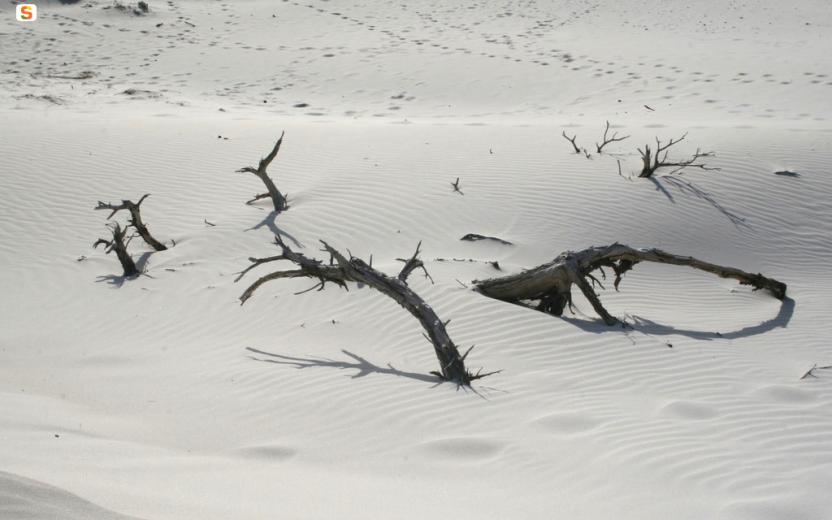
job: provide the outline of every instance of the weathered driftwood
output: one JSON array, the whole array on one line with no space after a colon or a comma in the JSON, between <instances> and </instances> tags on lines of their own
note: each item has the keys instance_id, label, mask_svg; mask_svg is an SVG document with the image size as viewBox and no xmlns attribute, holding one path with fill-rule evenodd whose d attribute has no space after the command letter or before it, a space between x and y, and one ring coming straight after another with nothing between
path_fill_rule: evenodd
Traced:
<instances>
[{"instance_id":1,"label":"weathered driftwood","mask_svg":"<svg viewBox=\"0 0 832 520\"><path fill-rule=\"evenodd\" d=\"M472 282L480 293L496 299L512 302L537 302L536 309L560 317L566 305L571 305L571 290L573 285L577 286L591 304L598 315L610 326L619 322L605 309L593 288L594 283L604 287L592 273L599 269L605 278L603 267L609 267L615 274L614 287L617 291L622 276L640 262L652 262L692 267L725 278L737 279L741 284L751 285L756 289L766 289L781 301L786 295L786 284L759 274L753 274L731 267L722 266L702 261L692 257L675 255L656 249L637 249L617 243L611 245L588 248L580 251L563 253L552 261L514 275L476 281Z\"/></svg>"},{"instance_id":2,"label":"weathered driftwood","mask_svg":"<svg viewBox=\"0 0 832 520\"><path fill-rule=\"evenodd\" d=\"M274 182L269 176L267 172L268 167L277 155L282 144L285 132L283 132L269 155L260 160L257 168L247 166L236 171L241 172L251 173L258 177L264 184L267 189L267 193L260 194L256 195L245 203L250 204L255 201L265 198L271 198L276 213L279 213L287 209L287 198L279 191Z\"/></svg>"},{"instance_id":3,"label":"weathered driftwood","mask_svg":"<svg viewBox=\"0 0 832 520\"><path fill-rule=\"evenodd\" d=\"M630 137L628 134L628 136L618 137L618 133L614 132L612 136L608 138L608 134L610 127L609 121L606 121L606 124L601 145L596 142L596 150L598 154L601 154L604 147L610 143L622 141Z\"/></svg>"},{"instance_id":4,"label":"weathered driftwood","mask_svg":"<svg viewBox=\"0 0 832 520\"><path fill-rule=\"evenodd\" d=\"M465 360L473 346L461 355L446 331L446 322L441 321L432 308L415 292L407 285L407 277L416 269L426 269L418 257L419 247L410 259L400 259L405 265L396 277L387 276L355 256L346 257L322 240L323 250L330 255L329 265L293 251L278 237L274 240L283 252L279 255L263 258L249 258L252 264L239 275L238 280L254 267L271 261L286 260L293 262L298 269L274 272L261 277L248 287L240 297L241 303L245 303L258 288L269 281L286 278L311 278L319 280L316 285L307 290L317 289L322 290L328 281L348 290L347 282L356 282L365 284L393 299L418 320L426 332L425 336L432 344L441 369L433 373L443 380L454 382L460 385L469 385L472 381L492 374L483 372L469 373L465 366Z\"/></svg>"},{"instance_id":5,"label":"weathered driftwood","mask_svg":"<svg viewBox=\"0 0 832 520\"><path fill-rule=\"evenodd\" d=\"M162 251L168 248L152 236L149 231L146 224L143 222L140 210L141 205L150 194L145 194L135 203L130 200L122 200L121 205L116 205L99 201L94 210L110 210L111 212L106 219L110 220L118 211L124 210L128 210L131 216L129 223L130 226L134 227L143 240L157 251Z\"/></svg>"},{"instance_id":6,"label":"weathered driftwood","mask_svg":"<svg viewBox=\"0 0 832 520\"><path fill-rule=\"evenodd\" d=\"M106 246L105 253L108 254L114 251L122 266L124 276L127 277L140 274L135 264L127 250L127 246L134 236L129 237L125 242L125 236L128 228L122 228L118 222L116 222L108 226L112 234L112 240L98 239L93 245L94 248L102 244Z\"/></svg>"},{"instance_id":7,"label":"weathered driftwood","mask_svg":"<svg viewBox=\"0 0 832 520\"><path fill-rule=\"evenodd\" d=\"M659 168L668 167L675 167L671 174L677 173L686 168L697 168L710 171L716 171L720 168L707 167L704 163L698 162L700 159L713 156L713 152L701 152L699 148L692 157L683 161L673 162L667 160L668 153L668 149L686 138L687 132L679 138L675 140L671 138L668 143L664 144L657 138L655 156L653 156L649 144L645 145L644 149L637 148L641 156L643 163L643 167L639 177L644 178L651 177Z\"/></svg>"}]
</instances>

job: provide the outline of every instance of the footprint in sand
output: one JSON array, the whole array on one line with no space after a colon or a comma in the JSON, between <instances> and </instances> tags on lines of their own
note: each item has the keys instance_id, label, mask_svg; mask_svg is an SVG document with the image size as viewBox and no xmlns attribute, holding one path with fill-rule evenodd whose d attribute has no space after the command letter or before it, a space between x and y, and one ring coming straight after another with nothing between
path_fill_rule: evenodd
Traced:
<instances>
[{"instance_id":1,"label":"footprint in sand","mask_svg":"<svg viewBox=\"0 0 832 520\"><path fill-rule=\"evenodd\" d=\"M459 460L481 460L493 457L502 452L505 447L504 443L493 440L477 438L463 437L457 438L449 438L429 441L420 445L420 448L426 451L430 454L442 457L450 457Z\"/></svg>"},{"instance_id":2,"label":"footprint in sand","mask_svg":"<svg viewBox=\"0 0 832 520\"><path fill-rule=\"evenodd\" d=\"M717 413L714 408L708 405L689 401L674 401L661 408L659 412L662 415L689 420L703 420L715 417Z\"/></svg>"},{"instance_id":3,"label":"footprint in sand","mask_svg":"<svg viewBox=\"0 0 832 520\"><path fill-rule=\"evenodd\" d=\"M280 445L261 445L242 448L235 451L240 455L249 458L268 460L286 460L295 456L298 452L296 449Z\"/></svg>"},{"instance_id":4,"label":"footprint in sand","mask_svg":"<svg viewBox=\"0 0 832 520\"><path fill-rule=\"evenodd\" d=\"M572 435L585 433L596 428L601 424L600 420L586 413L559 412L544 416L534 420L534 424L548 432L559 435Z\"/></svg>"}]
</instances>

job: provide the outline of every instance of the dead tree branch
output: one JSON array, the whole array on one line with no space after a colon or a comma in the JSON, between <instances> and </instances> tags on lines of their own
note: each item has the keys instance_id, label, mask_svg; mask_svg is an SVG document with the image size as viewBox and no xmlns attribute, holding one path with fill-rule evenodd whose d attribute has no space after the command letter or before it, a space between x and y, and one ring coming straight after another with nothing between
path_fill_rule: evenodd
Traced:
<instances>
[{"instance_id":1,"label":"dead tree branch","mask_svg":"<svg viewBox=\"0 0 832 520\"><path fill-rule=\"evenodd\" d=\"M396 277L389 276L375 269L360 259L352 256L348 258L322 240L323 250L330 255L329 265L293 251L277 236L275 240L283 252L278 256L249 260L255 265L278 260L289 260L299 268L293 270L273 272L260 278L244 291L240 298L241 303L245 303L261 285L269 281L279 279L304 277L318 280L318 284L313 287L322 290L327 282L331 282L347 290L347 282L356 282L365 284L393 299L418 320L426 332L425 336L432 344L439 363L440 370L434 373L443 380L455 382L459 385L469 385L473 380L487 376L492 373L470 373L465 366L465 355L461 355L446 331L446 322L441 321L432 308L407 285L407 276L418 267L424 269L424 264L418 259L419 247L411 258L405 261L405 265ZM249 270L254 266L250 266L241 275Z\"/></svg>"},{"instance_id":2,"label":"dead tree branch","mask_svg":"<svg viewBox=\"0 0 832 520\"><path fill-rule=\"evenodd\" d=\"M609 121L606 121L606 125L603 136L603 141L600 145L596 141L596 150L598 154L601 154L604 147L610 143L622 141L630 137L629 135L621 137L618 137L618 133L614 132L612 136L608 138L608 134L610 127Z\"/></svg>"},{"instance_id":3,"label":"dead tree branch","mask_svg":"<svg viewBox=\"0 0 832 520\"><path fill-rule=\"evenodd\" d=\"M703 163L697 161L704 158L714 156L713 152L702 152L698 148L692 157L684 161L674 162L667 160L668 153L668 149L682 141L686 138L687 132L679 138L675 140L671 138L664 146L660 140L656 137L656 147L655 156L652 156L652 152L649 144L645 145L644 149L637 148L641 156L643 163L643 168L639 176L641 178L650 178L659 168L668 167L676 167L670 174L675 174L686 168L697 168L709 171L718 171L719 168L708 167Z\"/></svg>"},{"instance_id":4,"label":"dead tree branch","mask_svg":"<svg viewBox=\"0 0 832 520\"><path fill-rule=\"evenodd\" d=\"M562 133L562 136L571 143L574 150L576 154L581 154L582 152L581 148L578 147L575 141L576 141L577 135L574 136L570 138L565 132L565 129Z\"/></svg>"},{"instance_id":5,"label":"dead tree branch","mask_svg":"<svg viewBox=\"0 0 832 520\"><path fill-rule=\"evenodd\" d=\"M434 284L434 281L427 270L422 260L418 257L420 252L421 240L417 245L416 249L411 258L406 260L401 258L397 258L397 261L404 262L405 265L402 268L397 278L407 285L407 279L413 270L422 269L426 277ZM372 257L371 259L370 266L372 265Z\"/></svg>"},{"instance_id":6,"label":"dead tree branch","mask_svg":"<svg viewBox=\"0 0 832 520\"><path fill-rule=\"evenodd\" d=\"M145 194L135 203L130 200L122 200L121 205L116 205L99 201L94 210L109 210L112 212L108 215L107 220L113 217L118 211L125 210L129 211L131 217L129 221L129 225L135 228L138 233L148 245L157 251L162 251L168 248L152 236L149 231L146 224L143 222L140 210L143 202L151 194Z\"/></svg>"},{"instance_id":7,"label":"dead tree branch","mask_svg":"<svg viewBox=\"0 0 832 520\"><path fill-rule=\"evenodd\" d=\"M517 274L472 282L482 295L509 302L537 302L536 309L559 317L567 305L571 305L571 289L573 285L577 286L592 305L594 309L608 326L619 322L604 307L589 281L600 282L591 274L597 269L605 276L603 268L610 268L615 274L614 287L617 291L624 274L640 262L651 262L692 267L725 278L732 278L745 285L750 285L755 289L765 289L782 301L786 296L786 284L759 274L753 274L731 267L722 266L702 261L692 257L675 255L656 249L637 249L617 243L607 246L599 246L575 252L564 252L552 261Z\"/></svg>"},{"instance_id":8,"label":"dead tree branch","mask_svg":"<svg viewBox=\"0 0 832 520\"><path fill-rule=\"evenodd\" d=\"M812 368L811 368L805 373L803 375L799 380L803 380L809 378L817 378L819 377L813 373L817 370L825 370L832 369L832 365L824 366L819 366L815 363Z\"/></svg>"},{"instance_id":9,"label":"dead tree branch","mask_svg":"<svg viewBox=\"0 0 832 520\"><path fill-rule=\"evenodd\" d=\"M101 245L106 246L105 253L108 254L115 251L123 269L124 276L127 277L138 275L139 271L127 250L127 246L134 236L128 237L125 243L125 236L128 228L122 228L117 221L107 226L111 231L112 235L112 239L108 240L100 238L93 244L94 249Z\"/></svg>"},{"instance_id":10,"label":"dead tree branch","mask_svg":"<svg viewBox=\"0 0 832 520\"><path fill-rule=\"evenodd\" d=\"M460 185L460 179L458 176L455 181L455 182L451 183L451 184L453 188L453 192L458 193L461 195L465 195L464 194L461 190Z\"/></svg>"},{"instance_id":11,"label":"dead tree branch","mask_svg":"<svg viewBox=\"0 0 832 520\"><path fill-rule=\"evenodd\" d=\"M258 177L264 184L267 189L267 193L257 195L245 203L250 204L255 201L268 197L272 199L275 212L279 213L287 209L287 198L279 191L274 182L267 173L267 169L278 153L282 144L285 132L282 132L272 151L264 158L260 160L257 168L251 167L245 167L236 171L239 172L251 173Z\"/></svg>"}]
</instances>

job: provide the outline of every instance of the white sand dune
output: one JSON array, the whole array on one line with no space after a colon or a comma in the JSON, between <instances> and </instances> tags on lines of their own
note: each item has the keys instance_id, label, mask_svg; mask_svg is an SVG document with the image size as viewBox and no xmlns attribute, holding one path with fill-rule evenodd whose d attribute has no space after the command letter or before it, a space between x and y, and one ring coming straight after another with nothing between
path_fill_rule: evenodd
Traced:
<instances>
[{"instance_id":1,"label":"white sand dune","mask_svg":"<svg viewBox=\"0 0 832 520\"><path fill-rule=\"evenodd\" d=\"M100 508L67 492L42 483L0 471L0 514L3 518L30 519L37 519L50 518L56 519L103 520L129 520L130 517L123 516Z\"/></svg>"},{"instance_id":2,"label":"white sand dune","mask_svg":"<svg viewBox=\"0 0 832 520\"><path fill-rule=\"evenodd\" d=\"M102 8L110 2L40 3L40 20L21 26L8 5L0 5L0 238L0 518L101 518L192 519L331 518L825 519L832 515L832 370L807 370L832 364L826 321L830 314L832 205L830 12L825 2L694 2L410 2L171 2L153 2L146 17ZM599 291L607 307L633 328L605 327L578 295L575 312L558 318L486 298L463 286L473 280L516 271L550 260L560 252L616 241L686 254L784 280L790 288L785 302L700 272L678 267L639 265L614 289ZM286 280L265 286L242 308L236 298L265 266L234 283L248 257L274 255L274 231L300 252L320 257L319 238L394 274L419 241L435 284L414 274L411 284L435 309L460 347L475 345L468 364L502 372L465 389L435 382L436 359L416 321L389 299L365 287L300 294L313 280ZM175 248L156 253L135 240L130 248L147 273L125 281L115 258L89 246L106 233L104 212L91 211L97 202L144 195L143 216L156 236ZM690 132L670 156L715 149L707 163L720 169L638 180L638 146ZM267 201L244 205L263 185L235 169L258 162L283 129L287 138L270 171L290 199L290 210L273 219ZM607 119L630 138L586 159L559 135L564 128L591 151ZM497 236L514 244L460 242L468 232ZM464 196L453 193L450 183L459 176Z\"/></svg>"}]
</instances>

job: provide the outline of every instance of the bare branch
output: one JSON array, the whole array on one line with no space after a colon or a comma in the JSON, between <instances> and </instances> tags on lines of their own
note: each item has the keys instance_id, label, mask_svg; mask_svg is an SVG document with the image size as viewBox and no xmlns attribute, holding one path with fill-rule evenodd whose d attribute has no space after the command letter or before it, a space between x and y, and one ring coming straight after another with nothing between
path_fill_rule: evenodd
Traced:
<instances>
[{"instance_id":1,"label":"bare branch","mask_svg":"<svg viewBox=\"0 0 832 520\"><path fill-rule=\"evenodd\" d=\"M630 137L629 135L621 137L618 137L618 133L614 132L612 136L608 138L608 134L610 127L609 121L606 121L606 125L603 136L603 141L601 145L596 142L596 150L598 154L601 154L604 147L610 143L622 141Z\"/></svg>"},{"instance_id":2,"label":"bare branch","mask_svg":"<svg viewBox=\"0 0 832 520\"><path fill-rule=\"evenodd\" d=\"M135 203L130 200L123 200L120 205L98 201L97 206L93 209L98 210L112 210L107 218L108 220L115 215L118 211L125 210L129 211L131 217L128 224L136 229L136 230L146 243L152 247L157 251L162 251L168 248L152 236L142 218L140 207L144 200L151 195L146 193Z\"/></svg>"},{"instance_id":3,"label":"bare branch","mask_svg":"<svg viewBox=\"0 0 832 520\"><path fill-rule=\"evenodd\" d=\"M581 154L582 152L575 142L577 135L574 136L570 138L565 132L565 129L562 133L562 136L571 143L576 154Z\"/></svg>"},{"instance_id":4,"label":"bare branch","mask_svg":"<svg viewBox=\"0 0 832 520\"><path fill-rule=\"evenodd\" d=\"M453 192L458 193L461 195L465 195L464 194L461 190L459 183L460 183L460 179L458 176L455 181L456 182L451 183L451 184L453 188Z\"/></svg>"},{"instance_id":5,"label":"bare branch","mask_svg":"<svg viewBox=\"0 0 832 520\"><path fill-rule=\"evenodd\" d=\"M241 168L237 172L251 173L258 177L263 182L267 189L267 194L260 194L245 203L250 204L255 201L269 196L272 200L275 212L280 213L288 208L287 201L287 197L279 191L274 182L268 174L267 169L278 153L282 144L285 132L282 132L273 149L266 157L260 160L257 168L249 166Z\"/></svg>"},{"instance_id":6,"label":"bare branch","mask_svg":"<svg viewBox=\"0 0 832 520\"><path fill-rule=\"evenodd\" d=\"M421 240L417 245L416 249L412 257L406 260L398 257L397 260L405 263L397 278L406 284L408 277L414 269L421 269L425 272L425 277L429 279L433 285L434 281L428 272L422 260L418 258L420 252ZM373 265L371 261L370 266Z\"/></svg>"},{"instance_id":7,"label":"bare branch","mask_svg":"<svg viewBox=\"0 0 832 520\"><path fill-rule=\"evenodd\" d=\"M110 230L112 234L112 239L108 240L99 238L93 245L94 248L102 244L106 246L105 253L108 254L114 250L123 268L123 273L125 277L133 276L139 274L137 267L127 251L127 245L132 238L132 236L125 242L126 228L122 228L117 221L107 226Z\"/></svg>"},{"instance_id":8,"label":"bare branch","mask_svg":"<svg viewBox=\"0 0 832 520\"><path fill-rule=\"evenodd\" d=\"M703 152L698 148L692 157L686 160L673 162L667 160L668 154L668 149L682 141L686 138L687 132L677 139L670 139L665 145L656 137L656 151L653 157L650 145L645 145L644 149L638 148L637 149L641 156L643 163L643 167L639 177L644 178L651 177L659 168L668 167L676 167L669 174L679 173L686 168L697 168L708 171L718 171L719 168L710 167L699 161L704 158L714 156L713 152Z\"/></svg>"}]
</instances>

